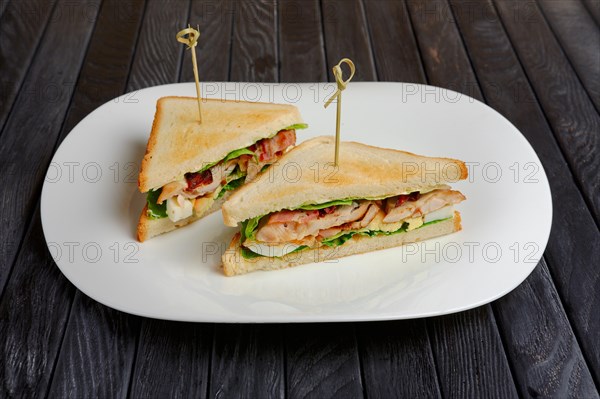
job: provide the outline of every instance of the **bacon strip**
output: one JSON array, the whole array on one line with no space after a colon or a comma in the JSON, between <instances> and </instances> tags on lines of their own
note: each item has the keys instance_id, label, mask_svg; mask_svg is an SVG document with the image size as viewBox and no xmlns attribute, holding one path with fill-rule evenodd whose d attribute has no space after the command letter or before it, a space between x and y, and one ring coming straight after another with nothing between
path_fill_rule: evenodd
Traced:
<instances>
[{"instance_id":1,"label":"bacon strip","mask_svg":"<svg viewBox=\"0 0 600 399\"><path fill-rule=\"evenodd\" d=\"M260 171L267 164L272 163L281 156L286 149L295 144L296 140L295 130L282 130L271 138L261 140L248 149L254 151L259 161L255 163L253 156L245 154L235 159L230 160L225 164L221 162L207 170L200 172L196 172L186 173L183 180L169 183L163 187L161 194L158 199L159 204L168 199L180 195L190 199L199 197L215 191L221 184L225 184L226 178L234 169L237 164L242 172L247 172L246 182L251 181Z\"/></svg>"}]
</instances>

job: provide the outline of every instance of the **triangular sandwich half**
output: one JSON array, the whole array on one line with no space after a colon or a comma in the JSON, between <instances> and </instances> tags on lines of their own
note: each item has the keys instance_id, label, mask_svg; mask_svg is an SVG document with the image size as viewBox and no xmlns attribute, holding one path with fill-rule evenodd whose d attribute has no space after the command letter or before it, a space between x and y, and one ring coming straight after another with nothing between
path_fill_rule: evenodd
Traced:
<instances>
[{"instance_id":1,"label":"triangular sandwich half","mask_svg":"<svg viewBox=\"0 0 600 399\"><path fill-rule=\"evenodd\" d=\"M306 141L287 153L253 182L243 187L226 201L222 209L225 224L229 226L241 225L241 232L236 234L222 259L225 274L231 276L258 270L273 270L397 246L451 233L461 229L460 214L452 207L466 198L461 193L450 189L448 184L467 178L467 169L464 162L454 159L425 157L406 152L376 147L354 142L341 142L339 167L333 166L334 138L322 136Z\"/></svg>"},{"instance_id":2,"label":"triangular sandwich half","mask_svg":"<svg viewBox=\"0 0 600 399\"><path fill-rule=\"evenodd\" d=\"M148 193L147 202L140 216L137 231L138 240L142 242L155 236L188 224L219 209L229 194L245 183L253 180L262 169L275 162L296 142L295 130L306 127L297 108L293 105L202 99L202 124L198 122L197 99L192 97L163 97L158 100L153 124L138 180L139 192Z\"/></svg>"}]
</instances>

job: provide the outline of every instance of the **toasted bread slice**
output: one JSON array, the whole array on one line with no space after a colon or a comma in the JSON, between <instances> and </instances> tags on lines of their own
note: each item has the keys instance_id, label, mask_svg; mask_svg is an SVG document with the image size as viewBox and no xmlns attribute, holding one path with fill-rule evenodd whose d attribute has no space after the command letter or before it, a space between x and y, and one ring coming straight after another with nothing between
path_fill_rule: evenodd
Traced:
<instances>
[{"instance_id":1,"label":"toasted bread slice","mask_svg":"<svg viewBox=\"0 0 600 399\"><path fill-rule=\"evenodd\" d=\"M333 165L335 138L326 136L321 136L304 142L291 150L253 182L242 187L223 205L222 210L225 224L231 226L248 219L285 209L292 209L309 204L318 204L340 199L355 198L381 198L418 191L425 192L446 184L467 178L467 168L464 162L454 159L425 157L402 151L371 146L354 142L344 142L340 143L339 168Z\"/></svg>"},{"instance_id":2,"label":"toasted bread slice","mask_svg":"<svg viewBox=\"0 0 600 399\"><path fill-rule=\"evenodd\" d=\"M202 124L198 122L197 98L192 97L163 97L158 100L153 124L138 180L138 188L142 192L160 188L166 184L179 179L186 173L199 170L205 165L219 161L232 151L250 146L260 139L270 137L289 126L303 122L298 110L294 105L222 100L202 99Z\"/></svg>"},{"instance_id":3,"label":"toasted bread slice","mask_svg":"<svg viewBox=\"0 0 600 399\"><path fill-rule=\"evenodd\" d=\"M235 235L228 249L222 257L223 269L226 276L240 275L259 270L276 270L316 262L325 262L347 256L384 249L421 241L449 234L461 230L461 222L460 213L455 211L454 217L407 232L390 235L367 236L357 235L338 247L322 247L314 249L306 249L280 257L258 257L251 259L246 259L241 255L240 238L239 232Z\"/></svg>"}]
</instances>

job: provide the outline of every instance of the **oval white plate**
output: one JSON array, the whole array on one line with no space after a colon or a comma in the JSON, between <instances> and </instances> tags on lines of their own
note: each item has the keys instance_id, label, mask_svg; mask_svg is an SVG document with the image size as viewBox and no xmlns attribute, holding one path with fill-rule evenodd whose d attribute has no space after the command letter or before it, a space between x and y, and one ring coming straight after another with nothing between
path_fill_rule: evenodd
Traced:
<instances>
[{"instance_id":1,"label":"oval white plate","mask_svg":"<svg viewBox=\"0 0 600 399\"><path fill-rule=\"evenodd\" d=\"M458 158L470 163L470 180L454 185L469 198L458 206L463 218L463 232L412 245L274 272L259 272L231 278L224 277L219 269L220 255L237 229L224 227L219 212L192 225L139 245L134 238L135 227L145 197L138 192L136 181L154 115L156 99L169 95L196 95L192 82L149 88L122 96L96 109L75 127L58 149L49 168L42 193L41 212L44 232L51 254L64 275L84 293L107 306L133 314L169 320L217 322L296 322L404 319L452 313L485 304L511 291L529 275L543 254L550 232L552 209L548 180L537 156L522 134L496 111L469 97L429 86L397 83L352 83L344 93L342 138L428 155ZM335 106L324 110L323 103L334 90L334 84L204 83L203 92L207 97L296 103L311 128L298 132L298 141L318 135L335 133Z\"/></svg>"}]
</instances>

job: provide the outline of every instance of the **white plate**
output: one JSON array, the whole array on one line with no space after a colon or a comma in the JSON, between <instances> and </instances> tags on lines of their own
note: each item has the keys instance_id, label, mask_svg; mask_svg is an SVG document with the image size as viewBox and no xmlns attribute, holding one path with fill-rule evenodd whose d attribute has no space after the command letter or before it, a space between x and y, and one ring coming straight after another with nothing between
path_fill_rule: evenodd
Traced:
<instances>
[{"instance_id":1,"label":"white plate","mask_svg":"<svg viewBox=\"0 0 600 399\"><path fill-rule=\"evenodd\" d=\"M64 275L85 294L110 307L133 314L162 319L213 322L295 322L405 319L452 313L485 304L511 291L529 275L544 252L551 226L552 208L548 180L537 156L522 134L496 111L469 97L429 86L397 83L352 83L344 93L342 138L405 150L425 155L453 157L469 162L471 178L454 186L469 198L458 206L463 218L463 232L417 244L274 272L259 272L231 278L224 277L219 269L220 255L236 229L223 227L220 212L187 227L139 245L133 234L145 197L137 191L136 179L152 123L157 98L169 95L196 95L192 82L155 87L133 92L106 103L81 121L61 144L49 168L42 194L41 210L44 233L51 254ZM296 103L311 128L298 132L298 140L335 132L335 106L325 110L322 103L335 90L333 84L204 83L203 92L207 97Z\"/></svg>"}]
</instances>

